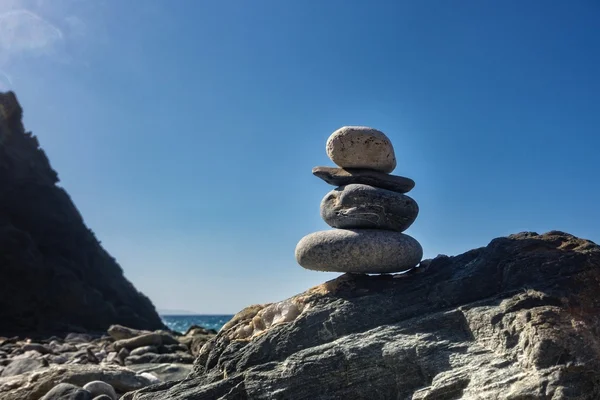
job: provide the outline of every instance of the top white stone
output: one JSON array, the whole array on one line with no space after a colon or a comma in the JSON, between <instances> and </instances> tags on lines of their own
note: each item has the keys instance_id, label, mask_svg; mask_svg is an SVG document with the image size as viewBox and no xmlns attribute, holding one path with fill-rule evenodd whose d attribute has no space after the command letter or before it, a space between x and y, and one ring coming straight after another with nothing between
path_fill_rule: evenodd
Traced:
<instances>
[{"instance_id":1,"label":"top white stone","mask_svg":"<svg viewBox=\"0 0 600 400\"><path fill-rule=\"evenodd\" d=\"M337 130L328 138L326 146L327 156L337 165L342 168L361 168L375 170L387 173L392 172L396 166L396 159L394 150L390 140L384 133L373 128L361 126L346 126Z\"/></svg>"}]
</instances>

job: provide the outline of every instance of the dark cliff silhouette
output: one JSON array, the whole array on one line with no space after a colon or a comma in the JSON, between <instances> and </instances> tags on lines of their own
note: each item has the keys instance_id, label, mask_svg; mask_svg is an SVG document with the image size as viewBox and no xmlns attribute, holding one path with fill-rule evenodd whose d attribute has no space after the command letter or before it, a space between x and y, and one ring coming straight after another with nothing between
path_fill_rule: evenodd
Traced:
<instances>
[{"instance_id":1,"label":"dark cliff silhouette","mask_svg":"<svg viewBox=\"0 0 600 400\"><path fill-rule=\"evenodd\" d=\"M51 166L36 137L25 131L22 122L22 110L13 92L0 93L0 335L18 334L39 335L72 331L101 331L116 323L140 329L155 329L164 327L150 300L136 289L123 275L121 267L102 247L91 230L87 228L79 212L64 189L57 186L58 176Z\"/></svg>"}]
</instances>

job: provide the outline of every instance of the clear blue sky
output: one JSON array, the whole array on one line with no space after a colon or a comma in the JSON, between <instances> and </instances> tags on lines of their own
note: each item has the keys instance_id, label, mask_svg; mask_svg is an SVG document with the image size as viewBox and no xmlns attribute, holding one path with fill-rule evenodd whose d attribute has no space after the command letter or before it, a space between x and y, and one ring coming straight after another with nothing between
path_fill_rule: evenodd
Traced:
<instances>
[{"instance_id":1,"label":"clear blue sky","mask_svg":"<svg viewBox=\"0 0 600 400\"><path fill-rule=\"evenodd\" d=\"M386 132L395 145L398 166L394 173L414 178L417 187L410 194L420 205L420 216L408 232L422 243L427 258L441 253L452 255L487 244L492 238L526 230L539 231L558 229L600 242L600 24L599 1L355 1L351 0L165 1L2 0L0 12L0 86L15 90L25 110L25 126L36 134L74 202L108 251L119 260L128 278L160 308L175 308L207 313L234 313L246 305L283 299L337 275L304 270L295 263L294 248L301 236L328 227L319 217L319 202L332 187L311 175L311 167L331 164L324 151L328 134L344 125L368 125Z\"/></svg>"}]
</instances>

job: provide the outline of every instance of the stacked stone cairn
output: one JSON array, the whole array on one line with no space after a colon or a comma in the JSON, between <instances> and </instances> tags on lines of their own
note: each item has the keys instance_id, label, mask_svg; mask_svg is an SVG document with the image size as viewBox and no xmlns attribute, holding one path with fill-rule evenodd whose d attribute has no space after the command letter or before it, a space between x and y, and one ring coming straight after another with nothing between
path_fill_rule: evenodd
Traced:
<instances>
[{"instance_id":1,"label":"stacked stone cairn","mask_svg":"<svg viewBox=\"0 0 600 400\"><path fill-rule=\"evenodd\" d=\"M422 246L413 238L403 233L416 219L418 212L418 204L406 194L416 185L412 179L388 174L396 168L395 152L390 140L384 133L368 127L346 126L335 131L327 140L326 149L329 158L340 168L324 167L314 167L312 173L331 185L338 186L324 197L320 206L320 215L327 224L336 229L316 232L306 236L297 244L295 253L297 261L302 267L311 270L356 273L389 273L405 271L415 267L422 259Z\"/></svg>"}]
</instances>

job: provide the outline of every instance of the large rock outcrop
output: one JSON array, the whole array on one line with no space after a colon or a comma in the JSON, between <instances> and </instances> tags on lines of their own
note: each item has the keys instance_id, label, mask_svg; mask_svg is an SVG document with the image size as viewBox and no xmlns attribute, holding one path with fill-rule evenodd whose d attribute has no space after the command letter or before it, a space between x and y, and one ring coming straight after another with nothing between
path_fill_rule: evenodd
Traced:
<instances>
[{"instance_id":1,"label":"large rock outcrop","mask_svg":"<svg viewBox=\"0 0 600 400\"><path fill-rule=\"evenodd\" d=\"M124 399L146 400L163 399L407 399L418 400L493 399L600 399L600 247L591 242L554 230L545 234L523 233L493 240L489 245L454 257L441 256L422 262L419 267L405 274L372 276L345 275L279 303L249 307L238 314L201 350L192 372L185 380L152 386L125 395Z\"/></svg>"},{"instance_id":2,"label":"large rock outcrop","mask_svg":"<svg viewBox=\"0 0 600 400\"><path fill-rule=\"evenodd\" d=\"M81 216L66 192L56 185L58 179L36 137L25 131L21 121L22 111L14 93L0 93L0 335L23 334L47 334L78 330L101 331L116 323L140 329L160 329L163 325L150 300L138 291L124 278L122 270L115 260L103 249L94 235L85 225Z\"/></svg>"}]
</instances>

